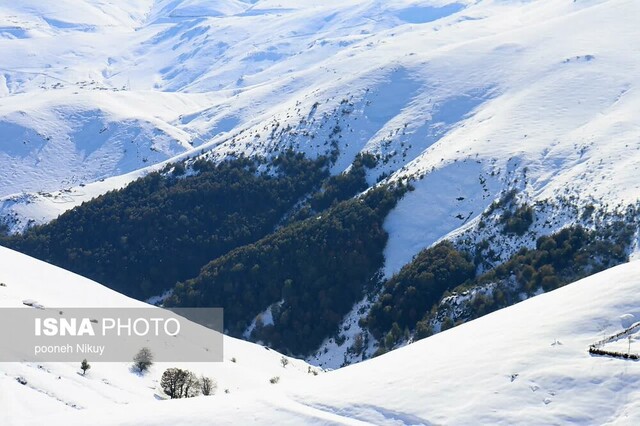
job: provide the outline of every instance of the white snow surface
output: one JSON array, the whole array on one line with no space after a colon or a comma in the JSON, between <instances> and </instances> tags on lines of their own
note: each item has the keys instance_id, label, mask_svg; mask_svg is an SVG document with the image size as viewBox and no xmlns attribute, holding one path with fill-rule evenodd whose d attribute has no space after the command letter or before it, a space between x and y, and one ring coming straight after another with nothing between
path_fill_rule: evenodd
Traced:
<instances>
[{"instance_id":1,"label":"white snow surface","mask_svg":"<svg viewBox=\"0 0 640 426\"><path fill-rule=\"evenodd\" d=\"M94 387L109 387L91 378L74 377L76 366L64 365L46 366L66 376L50 389L60 395L68 385L69 398L87 405L83 410L61 409L61 404L49 396L19 384L10 377L0 377L3 424L39 424L46 414L46 424L58 425L111 424L125 425L282 424L378 424L382 425L481 424L637 424L640 419L640 375L636 362L587 354L589 345L628 326L630 317L640 318L640 262L636 261L613 268L549 293L541 295L371 360L316 376L285 377L281 367L275 369L284 377L278 385L246 387L230 393L179 401L148 401L152 391L144 386L137 387L139 379L119 367L95 366L90 374L100 374L114 383L126 380L127 391L117 391L114 402L102 393L99 401L88 403L95 398ZM269 353L254 345L243 343L246 358L251 352L266 358L253 358L253 363L224 364L214 373L220 376L225 369L254 372L273 367ZM83 281L88 301L104 297L105 303L122 299L92 282ZM8 374L31 374L30 380L49 375L29 365L11 364ZM47 301L43 295L27 284L23 292ZM120 401L136 393L135 403L115 405ZM632 341L632 351L639 351L639 343ZM60 303L69 296L60 294ZM627 339L619 344L626 349ZM11 255L24 262L25 258Z\"/></svg>"}]
</instances>

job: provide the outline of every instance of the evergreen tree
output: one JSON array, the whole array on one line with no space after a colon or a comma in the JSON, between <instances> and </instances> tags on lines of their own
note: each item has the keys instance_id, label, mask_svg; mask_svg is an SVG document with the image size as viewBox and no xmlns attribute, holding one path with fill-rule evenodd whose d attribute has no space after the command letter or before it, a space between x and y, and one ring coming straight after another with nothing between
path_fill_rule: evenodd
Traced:
<instances>
[{"instance_id":1,"label":"evergreen tree","mask_svg":"<svg viewBox=\"0 0 640 426\"><path fill-rule=\"evenodd\" d=\"M85 375L87 370L91 369L91 365L88 363L87 359L83 359L81 363L80 369L82 370L83 374L84 375Z\"/></svg>"}]
</instances>

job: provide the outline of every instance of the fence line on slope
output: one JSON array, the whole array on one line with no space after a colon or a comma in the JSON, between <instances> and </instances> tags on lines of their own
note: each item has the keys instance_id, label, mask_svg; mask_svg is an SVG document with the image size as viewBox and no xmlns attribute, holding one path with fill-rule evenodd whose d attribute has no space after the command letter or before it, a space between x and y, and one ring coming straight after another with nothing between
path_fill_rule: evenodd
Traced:
<instances>
[{"instance_id":1,"label":"fence line on slope","mask_svg":"<svg viewBox=\"0 0 640 426\"><path fill-rule=\"evenodd\" d=\"M640 359L640 354L627 352L627 353L602 349L605 344L618 340L631 334L640 329L640 321L620 332L600 340L590 345L588 351L590 354L608 356L619 358L636 360Z\"/></svg>"}]
</instances>

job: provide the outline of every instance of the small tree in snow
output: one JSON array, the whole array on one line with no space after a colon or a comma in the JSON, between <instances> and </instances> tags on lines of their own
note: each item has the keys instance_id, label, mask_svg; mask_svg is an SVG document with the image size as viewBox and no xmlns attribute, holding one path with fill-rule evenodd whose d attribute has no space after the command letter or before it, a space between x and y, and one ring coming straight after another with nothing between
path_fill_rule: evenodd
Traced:
<instances>
[{"instance_id":1,"label":"small tree in snow","mask_svg":"<svg viewBox=\"0 0 640 426\"><path fill-rule=\"evenodd\" d=\"M282 356L280 362L281 360L281 363L284 369L289 364L289 360L284 356Z\"/></svg>"},{"instance_id":2,"label":"small tree in snow","mask_svg":"<svg viewBox=\"0 0 640 426\"><path fill-rule=\"evenodd\" d=\"M212 379L208 377L202 376L200 380L201 384L201 386L202 394L206 396L214 394L217 387L217 386L216 382Z\"/></svg>"},{"instance_id":3,"label":"small tree in snow","mask_svg":"<svg viewBox=\"0 0 640 426\"><path fill-rule=\"evenodd\" d=\"M91 366L88 362L87 359L83 359L83 360L81 363L80 369L82 370L84 376L87 373L85 372L91 368Z\"/></svg>"},{"instance_id":4,"label":"small tree in snow","mask_svg":"<svg viewBox=\"0 0 640 426\"><path fill-rule=\"evenodd\" d=\"M153 355L150 349L144 346L133 358L134 363L134 367L141 373L148 370L153 363Z\"/></svg>"}]
</instances>

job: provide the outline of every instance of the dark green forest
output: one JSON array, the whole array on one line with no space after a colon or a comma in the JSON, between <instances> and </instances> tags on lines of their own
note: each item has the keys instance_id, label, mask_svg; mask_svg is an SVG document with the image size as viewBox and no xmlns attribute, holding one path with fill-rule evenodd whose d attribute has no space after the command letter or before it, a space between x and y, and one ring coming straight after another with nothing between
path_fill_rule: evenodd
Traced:
<instances>
[{"instance_id":1,"label":"dark green forest","mask_svg":"<svg viewBox=\"0 0 640 426\"><path fill-rule=\"evenodd\" d=\"M622 222L615 222L589 230L580 226L570 227L548 236L538 238L535 249L522 248L506 262L487 272L476 279L474 285L485 285L489 283L497 283L497 289L490 295L476 295L472 301L473 308L469 316L470 320L521 301L520 294L524 293L531 298L538 290L550 291L628 261L628 251L634 232L633 225ZM513 278L515 285L509 284Z\"/></svg>"},{"instance_id":2,"label":"dark green forest","mask_svg":"<svg viewBox=\"0 0 640 426\"><path fill-rule=\"evenodd\" d=\"M552 235L540 237L534 249L522 248L506 262L479 276L475 276L476 264L470 254L459 252L450 242L444 242L421 252L384 285L382 294L362 322L381 342L380 354L390 349L413 331L417 340L433 334L430 323L439 316L438 303L451 292L460 293L495 282L496 288L489 294L478 293L471 301L467 314L463 320L467 321L519 302L521 293L531 296L539 290L550 291L585 277L628 261L627 251L634 232L633 226L622 222L614 223L591 230L578 226L566 228ZM448 319L442 324L443 330L455 324ZM481 259L475 256L476 263Z\"/></svg>"},{"instance_id":3,"label":"dark green forest","mask_svg":"<svg viewBox=\"0 0 640 426\"><path fill-rule=\"evenodd\" d=\"M296 354L307 354L318 346L326 336L335 334L343 317L363 295L369 284L383 264L383 252L388 236L382 227L385 217L405 191L405 187L379 187L358 198L341 202L320 215L292 224L253 244L241 247L209 263L196 278L177 284L167 306L224 306L226 327L232 335L240 335L258 313L271 304L274 324L259 326L254 331L253 339L262 341L275 348Z\"/></svg>"},{"instance_id":4,"label":"dark green forest","mask_svg":"<svg viewBox=\"0 0 640 426\"><path fill-rule=\"evenodd\" d=\"M403 330L407 328L413 330L417 322L422 319L426 310L438 302L446 290L450 290L466 281L474 278L476 269L469 255L455 249L452 243L445 241L419 253L412 262L404 267L394 276L384 284L383 292L378 300L372 307L367 319L367 326L374 336L380 339L385 337L395 324Z\"/></svg>"},{"instance_id":5,"label":"dark green forest","mask_svg":"<svg viewBox=\"0 0 640 426\"><path fill-rule=\"evenodd\" d=\"M216 164L202 160L196 161L188 174L183 164L177 164L171 172L149 174L120 190L112 191L67 212L48 224L31 228L23 235L7 237L0 241L4 245L90 278L127 295L141 299L156 295L174 286L176 282L196 276L203 265L237 247L254 242L271 232L284 215L306 194L316 189L328 178L327 161L324 157L311 161L300 154L288 152L276 158L268 168L259 160L240 158Z\"/></svg>"},{"instance_id":6,"label":"dark green forest","mask_svg":"<svg viewBox=\"0 0 640 426\"><path fill-rule=\"evenodd\" d=\"M335 333L342 317L361 296L382 265L387 235L382 226L385 217L408 188L404 186L375 188L359 198L352 198L367 188L366 170L375 166L377 158L369 154L358 154L348 172L335 176L328 175L329 160L323 157L313 160L287 151L273 160L239 158L217 163L199 160L190 165L178 163L133 182L123 189L109 192L70 211L48 224L31 228L24 234L1 238L2 244L93 279L127 295L143 300L173 288L173 295L165 304L175 306L221 306L225 308L226 326L232 334L239 335L260 311L275 303L274 324L255 328L253 338L262 340L281 350L299 354L310 352L328 335Z\"/></svg>"}]
</instances>

